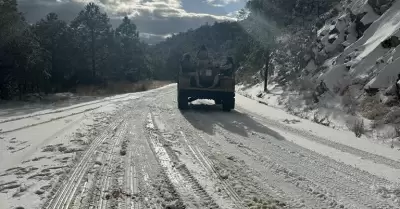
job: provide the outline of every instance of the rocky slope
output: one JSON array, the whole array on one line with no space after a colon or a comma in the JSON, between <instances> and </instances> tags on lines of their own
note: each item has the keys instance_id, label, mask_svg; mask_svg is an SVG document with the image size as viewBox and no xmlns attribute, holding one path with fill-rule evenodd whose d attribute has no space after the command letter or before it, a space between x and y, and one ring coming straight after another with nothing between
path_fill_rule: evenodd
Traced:
<instances>
[{"instance_id":1,"label":"rocky slope","mask_svg":"<svg viewBox=\"0 0 400 209\"><path fill-rule=\"evenodd\" d=\"M269 86L271 93L266 95L262 93L263 82L253 85L238 85L238 92L262 101L267 104L284 107L292 113L317 121L321 121L314 115L320 115L328 121L326 125L334 127L352 128L355 120L362 119L371 126L364 129L371 129L370 135L376 138L396 138L399 134L393 124L400 124L400 112L394 86L397 76L400 72L399 64L400 60L399 35L400 21L400 2L391 0L344 0L329 12L328 17L316 24L312 32L314 37L301 52L286 51L286 47L291 44L287 42L283 44L284 51L278 54L285 56L300 56L298 73L290 77L288 72L293 71L293 67L274 62ZM260 75L253 76L260 81ZM319 87L326 87L321 92ZM324 85L320 85L322 80Z\"/></svg>"}]
</instances>

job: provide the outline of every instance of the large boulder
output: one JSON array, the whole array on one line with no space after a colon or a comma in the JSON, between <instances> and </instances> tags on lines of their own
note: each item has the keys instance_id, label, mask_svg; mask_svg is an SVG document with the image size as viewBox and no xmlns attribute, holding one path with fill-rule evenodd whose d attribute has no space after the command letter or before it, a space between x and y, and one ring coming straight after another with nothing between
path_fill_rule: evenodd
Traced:
<instances>
[{"instance_id":1,"label":"large boulder","mask_svg":"<svg viewBox=\"0 0 400 209\"><path fill-rule=\"evenodd\" d=\"M350 17L351 21L355 24L355 30L357 34L357 39L360 38L372 23L366 24L364 24L361 20L367 13L368 12L364 12L357 14L353 14L351 11L350 13Z\"/></svg>"},{"instance_id":2,"label":"large boulder","mask_svg":"<svg viewBox=\"0 0 400 209\"><path fill-rule=\"evenodd\" d=\"M338 39L338 35L337 34L333 34L329 36L328 42L331 44L332 44Z\"/></svg>"},{"instance_id":3,"label":"large boulder","mask_svg":"<svg viewBox=\"0 0 400 209\"><path fill-rule=\"evenodd\" d=\"M381 15L388 10L394 1L395 0L368 0L368 3L372 8L378 15Z\"/></svg>"},{"instance_id":4,"label":"large boulder","mask_svg":"<svg viewBox=\"0 0 400 209\"><path fill-rule=\"evenodd\" d=\"M399 44L400 46L400 41L398 37L396 36L392 36L390 37L382 42L381 41L381 46L384 48L396 48Z\"/></svg>"},{"instance_id":5,"label":"large boulder","mask_svg":"<svg viewBox=\"0 0 400 209\"><path fill-rule=\"evenodd\" d=\"M369 28L372 23L366 24L364 24L364 23L360 21L356 21L355 23L356 25L357 39L362 37L365 31Z\"/></svg>"},{"instance_id":6,"label":"large boulder","mask_svg":"<svg viewBox=\"0 0 400 209\"><path fill-rule=\"evenodd\" d=\"M329 31L329 35L335 34L339 34L340 32L335 26L333 27L331 27Z\"/></svg>"}]
</instances>

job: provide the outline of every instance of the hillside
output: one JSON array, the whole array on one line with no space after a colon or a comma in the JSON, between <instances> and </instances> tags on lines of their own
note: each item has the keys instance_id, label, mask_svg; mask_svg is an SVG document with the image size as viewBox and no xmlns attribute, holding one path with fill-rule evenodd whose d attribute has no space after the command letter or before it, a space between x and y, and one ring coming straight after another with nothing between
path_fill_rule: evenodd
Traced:
<instances>
[{"instance_id":1,"label":"hillside","mask_svg":"<svg viewBox=\"0 0 400 209\"><path fill-rule=\"evenodd\" d=\"M398 66L399 59L398 47L399 43L398 38L400 11L400 2L386 1L353 0L341 2L325 15L326 19L313 24L311 38L307 39L307 47L294 54L291 48L283 52L279 48L276 52L275 57L281 54L287 59L292 55L300 55L298 64L291 67L285 64L275 62L269 82L269 94L263 93L263 82L260 81L261 77L257 73L258 82L246 82L252 85L244 84L238 85L238 91L248 96L262 101L266 104L283 108L301 117L339 129L354 129L362 123L364 134L376 139L386 139L393 147L393 138L399 137L399 100L395 94L395 82L400 70ZM293 42L281 42L283 48L293 45ZM320 92L318 86L322 83L327 89Z\"/></svg>"},{"instance_id":2,"label":"hillside","mask_svg":"<svg viewBox=\"0 0 400 209\"><path fill-rule=\"evenodd\" d=\"M249 49L245 49L245 47L249 48L248 44L254 42L252 38L238 22L217 22L212 25L204 25L199 28L180 33L168 38L164 41L152 46L150 49L160 61L158 70L161 74L160 77L174 77L180 67L179 62L183 55L183 54L188 53L194 57L200 46L204 44L208 48L210 55L214 60L216 62L222 62L226 56L233 56L238 63L244 60L247 53L251 53Z\"/></svg>"}]
</instances>

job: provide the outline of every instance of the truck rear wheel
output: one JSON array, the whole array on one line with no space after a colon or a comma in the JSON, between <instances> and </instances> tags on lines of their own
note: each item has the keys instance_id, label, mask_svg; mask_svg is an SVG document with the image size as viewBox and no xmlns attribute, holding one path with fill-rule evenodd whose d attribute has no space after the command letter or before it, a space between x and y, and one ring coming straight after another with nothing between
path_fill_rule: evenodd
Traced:
<instances>
[{"instance_id":1,"label":"truck rear wheel","mask_svg":"<svg viewBox=\"0 0 400 209\"><path fill-rule=\"evenodd\" d=\"M188 96L182 92L180 91L178 91L177 99L178 101L177 100L178 105L178 109L185 110L183 109L188 109Z\"/></svg>"},{"instance_id":2,"label":"truck rear wheel","mask_svg":"<svg viewBox=\"0 0 400 209\"><path fill-rule=\"evenodd\" d=\"M232 110L233 108L234 110L235 104L235 99L233 96L232 98L228 98L223 100L222 103L222 107L223 111L228 112Z\"/></svg>"}]
</instances>

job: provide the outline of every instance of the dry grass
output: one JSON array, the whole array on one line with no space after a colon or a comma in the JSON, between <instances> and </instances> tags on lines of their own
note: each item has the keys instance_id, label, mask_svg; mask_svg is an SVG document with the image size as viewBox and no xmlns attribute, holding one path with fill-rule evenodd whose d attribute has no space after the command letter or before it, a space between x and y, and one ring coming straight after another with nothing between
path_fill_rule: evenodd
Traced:
<instances>
[{"instance_id":1,"label":"dry grass","mask_svg":"<svg viewBox=\"0 0 400 209\"><path fill-rule=\"evenodd\" d=\"M172 82L166 81L143 81L134 83L124 82L116 82L110 83L106 86L98 86L94 85L88 86L80 86L76 88L76 94L82 96L105 96L119 94L127 93L138 92L144 91L161 87L171 83Z\"/></svg>"},{"instance_id":2,"label":"dry grass","mask_svg":"<svg viewBox=\"0 0 400 209\"><path fill-rule=\"evenodd\" d=\"M375 97L367 97L362 100L360 106L362 116L363 116L368 119L373 120L379 120L383 119L386 114L389 113L390 109L379 101L379 98Z\"/></svg>"}]
</instances>

